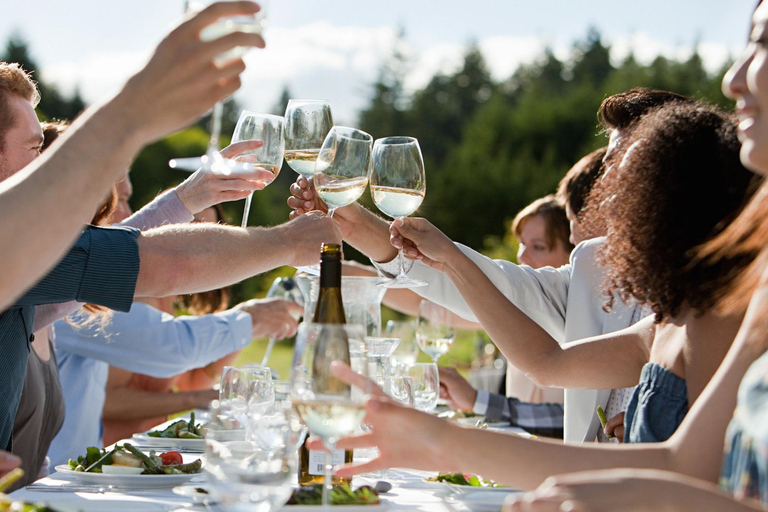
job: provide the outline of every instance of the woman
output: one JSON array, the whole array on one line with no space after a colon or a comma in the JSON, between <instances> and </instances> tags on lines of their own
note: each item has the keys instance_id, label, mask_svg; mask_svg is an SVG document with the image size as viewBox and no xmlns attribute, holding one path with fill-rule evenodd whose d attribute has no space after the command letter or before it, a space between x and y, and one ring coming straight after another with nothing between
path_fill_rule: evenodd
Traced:
<instances>
[{"instance_id":1,"label":"woman","mask_svg":"<svg viewBox=\"0 0 768 512\"><path fill-rule=\"evenodd\" d=\"M519 247L517 257L518 263L528 265L535 269L549 266L557 268L568 263L569 256L574 247L570 240L570 228L564 205L561 200L553 195L548 195L533 202L521 210L515 217L512 224L512 231L519 240Z\"/></svg>"},{"instance_id":2,"label":"woman","mask_svg":"<svg viewBox=\"0 0 768 512\"><path fill-rule=\"evenodd\" d=\"M373 401L368 409L373 413L365 420L374 426L372 435L340 441L338 447L345 448L377 444L382 458L356 468L346 468L338 472L344 476L391 465L407 465L421 469L439 469L443 471L470 471L519 488L531 488L553 473L589 469L627 466L672 468L682 462L675 459L664 445L619 447L611 446L564 446L545 441L531 441L483 431L463 430L425 415L380 401ZM692 215L687 229L692 233L684 241L691 249L714 234L737 212L750 187L750 178L738 164L738 147L731 118L709 107L675 103L642 117L633 133L645 143L626 153L623 163L612 171L629 180L635 168L642 168L646 184L640 196L655 189L657 201L651 206L662 210L686 207ZM688 384L688 397L694 401L700 381L727 349L738 327L741 314L719 318L710 306L727 284L721 267L690 258L681 272L678 284L687 283L690 291L699 283L697 293L690 302L666 301L655 297L650 301L665 321L653 330L653 317L607 340L603 337L589 343L566 344L562 353L579 353L585 357L558 370L584 374L590 385L628 385L638 378L643 364L656 349L667 355L682 349L693 355L692 362L683 366ZM620 196L602 208L610 226L606 252L615 244L610 233L623 218L620 214L626 196ZM669 147L694 166L678 168L679 160L669 161L669 151L656 152L660 141L678 141ZM632 224L639 233L660 231L661 236L671 237L658 224L668 220L650 216L648 225ZM408 439L398 439L386 426L393 423L415 434ZM707 425L696 424L702 431L724 425L723 419L709 418ZM695 464L691 469L712 478L713 467L706 464ZM643 263L635 275L640 278L655 266ZM661 200L661 194L668 195L674 190L675 202ZM452 453L455 446L472 446L471 450ZM700 181L701 186L679 187L691 183L692 176ZM656 246L647 247L647 258L652 259ZM477 279L470 269L462 269L469 279ZM716 291L707 286L711 281L720 284ZM666 275L664 265L657 261L661 275ZM464 295L471 306L476 298ZM644 351L642 346L647 340L651 343ZM680 261L670 261L668 265L680 265ZM484 326L493 319L482 318ZM635 368L627 377L627 367ZM637 190L627 187L628 194ZM716 196L718 205L711 206ZM680 371L673 363L672 371Z\"/></svg>"}]
</instances>

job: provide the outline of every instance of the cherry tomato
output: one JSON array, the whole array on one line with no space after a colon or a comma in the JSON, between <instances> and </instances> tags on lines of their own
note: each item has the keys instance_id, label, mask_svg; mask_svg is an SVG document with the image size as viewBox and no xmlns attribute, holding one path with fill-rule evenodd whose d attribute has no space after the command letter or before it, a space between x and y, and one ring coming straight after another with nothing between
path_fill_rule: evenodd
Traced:
<instances>
[{"instance_id":1,"label":"cherry tomato","mask_svg":"<svg viewBox=\"0 0 768 512\"><path fill-rule=\"evenodd\" d=\"M171 465L182 464L183 460L182 455L177 451L171 451L160 454L160 458L162 459L163 465Z\"/></svg>"}]
</instances>

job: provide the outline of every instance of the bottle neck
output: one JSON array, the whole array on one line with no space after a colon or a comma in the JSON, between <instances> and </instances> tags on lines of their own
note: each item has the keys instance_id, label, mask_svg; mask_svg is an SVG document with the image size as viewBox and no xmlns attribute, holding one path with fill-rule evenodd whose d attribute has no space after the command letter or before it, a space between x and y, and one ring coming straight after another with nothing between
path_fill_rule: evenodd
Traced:
<instances>
[{"instance_id":1,"label":"bottle neck","mask_svg":"<svg viewBox=\"0 0 768 512\"><path fill-rule=\"evenodd\" d=\"M323 256L321 259L320 284L321 289L334 288L341 288L341 261L339 257L335 256Z\"/></svg>"}]
</instances>

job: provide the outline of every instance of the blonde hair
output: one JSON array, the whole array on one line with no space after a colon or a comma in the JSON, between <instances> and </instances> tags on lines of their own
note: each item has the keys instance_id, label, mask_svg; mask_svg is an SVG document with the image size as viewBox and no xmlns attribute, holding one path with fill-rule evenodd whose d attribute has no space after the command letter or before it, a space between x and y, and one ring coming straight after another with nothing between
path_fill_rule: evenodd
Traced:
<instances>
[{"instance_id":1,"label":"blonde hair","mask_svg":"<svg viewBox=\"0 0 768 512\"><path fill-rule=\"evenodd\" d=\"M554 195L550 194L533 202L521 210L515 217L512 224L512 230L519 240L524 223L529 219L536 216L540 216L545 221L545 238L547 246L550 250L555 249L558 241L562 244L564 250L569 253L574 247L569 240L570 232L569 222L566 215L563 201Z\"/></svg>"}]
</instances>

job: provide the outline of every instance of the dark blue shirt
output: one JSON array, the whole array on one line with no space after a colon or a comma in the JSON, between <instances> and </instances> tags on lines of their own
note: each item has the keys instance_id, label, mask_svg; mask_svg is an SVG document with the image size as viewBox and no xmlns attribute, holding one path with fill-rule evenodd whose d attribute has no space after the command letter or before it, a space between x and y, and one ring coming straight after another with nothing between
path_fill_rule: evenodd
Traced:
<instances>
[{"instance_id":1,"label":"dark blue shirt","mask_svg":"<svg viewBox=\"0 0 768 512\"><path fill-rule=\"evenodd\" d=\"M130 311L139 270L138 230L127 228L106 228L88 227L70 250L53 270L18 300L16 304L0 314L0 447L9 450L15 415L20 401L30 347L29 343L33 342L34 305L63 302L74 300L101 305L119 311Z\"/></svg>"}]
</instances>

